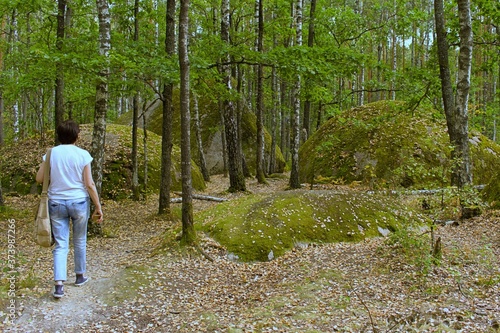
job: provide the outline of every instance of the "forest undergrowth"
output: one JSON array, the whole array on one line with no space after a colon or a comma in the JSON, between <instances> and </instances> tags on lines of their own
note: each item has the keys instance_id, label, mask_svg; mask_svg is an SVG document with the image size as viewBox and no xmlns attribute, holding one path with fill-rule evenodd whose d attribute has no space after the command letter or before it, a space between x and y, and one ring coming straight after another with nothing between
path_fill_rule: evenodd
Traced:
<instances>
[{"instance_id":1,"label":"forest undergrowth","mask_svg":"<svg viewBox=\"0 0 500 333\"><path fill-rule=\"evenodd\" d=\"M2 253L8 254L8 227L15 227L15 267L9 270L7 258L2 257L2 292L0 329L5 332L500 332L500 211L488 211L478 218L436 225L431 237L441 243L439 254L433 252L430 232L417 230L401 230L386 237L368 239L359 243L317 244L298 244L294 250L269 262L243 263L230 260L223 246L200 233L200 247L213 261L208 260L196 250L164 248L164 234L170 230L177 230L179 221L157 216L157 196L140 202L126 201L105 201L103 207L105 216L104 229L106 237L91 237L88 246L88 271L91 281L83 287L73 287L72 256L70 252L68 281L65 287L66 296L57 301L51 297L51 251L35 245L31 238L31 207L37 201L35 196L7 197L8 209L2 212ZM230 200L245 194L230 194L225 192L228 186L228 178L214 176L203 194L225 197ZM248 180L248 188L253 193L283 190L287 187L287 179L271 179L268 185L259 185L253 180ZM218 203L195 200L195 210L203 210ZM15 295L8 292L11 281L15 283ZM15 304L13 317L11 303Z\"/></svg>"}]
</instances>

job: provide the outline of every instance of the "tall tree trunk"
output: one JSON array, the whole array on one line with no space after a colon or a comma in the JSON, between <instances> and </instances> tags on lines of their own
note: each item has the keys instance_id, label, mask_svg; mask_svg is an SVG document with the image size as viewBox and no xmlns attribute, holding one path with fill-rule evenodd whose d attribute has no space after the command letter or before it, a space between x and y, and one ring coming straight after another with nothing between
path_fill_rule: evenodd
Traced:
<instances>
[{"instance_id":1,"label":"tall tree trunk","mask_svg":"<svg viewBox=\"0 0 500 333\"><path fill-rule=\"evenodd\" d=\"M316 6L317 0L311 0L309 19L308 40L308 44L307 42L308 47L313 48L314 44L315 34L315 20ZM302 127L305 134L303 141L307 140L310 134L310 122L311 106L311 102L308 97L304 102L304 111L303 122Z\"/></svg>"},{"instance_id":2,"label":"tall tree trunk","mask_svg":"<svg viewBox=\"0 0 500 333\"><path fill-rule=\"evenodd\" d=\"M55 114L54 121L55 129L63 121L64 115L64 68L61 60L56 61L55 97ZM56 35L56 48L60 55L60 59L63 51L65 33L66 4L66 0L58 0L57 26ZM57 136L57 132L54 132L54 138L55 144L59 144L59 140Z\"/></svg>"},{"instance_id":3,"label":"tall tree trunk","mask_svg":"<svg viewBox=\"0 0 500 333\"><path fill-rule=\"evenodd\" d=\"M148 149L147 145L148 137L147 125L146 112L146 107L144 102L142 113L143 123L143 156L144 166L143 177L144 181L143 182L143 187L145 193L147 191L148 181Z\"/></svg>"},{"instance_id":4,"label":"tall tree trunk","mask_svg":"<svg viewBox=\"0 0 500 333\"><path fill-rule=\"evenodd\" d=\"M300 74L296 76L296 81L293 90L294 107L292 119L292 128L291 151L291 157L292 161L289 188L295 189L300 188L299 171L299 157L300 133L300 111L301 103L300 99L301 81ZM296 29L296 46L300 47L302 44L302 0L296 0L296 11L295 15Z\"/></svg>"},{"instance_id":5,"label":"tall tree trunk","mask_svg":"<svg viewBox=\"0 0 500 333\"><path fill-rule=\"evenodd\" d=\"M222 147L223 169L223 176L226 177L228 176L228 169L229 167L227 147L226 133L225 126L224 105L222 100L220 100L218 104L219 104L220 116L220 123L221 143ZM241 146L240 144L238 148L240 152L241 155L242 153ZM239 129L239 127L236 128Z\"/></svg>"},{"instance_id":6,"label":"tall tree trunk","mask_svg":"<svg viewBox=\"0 0 500 333\"><path fill-rule=\"evenodd\" d=\"M190 81L189 77L190 73L190 67L188 55L189 23L188 15L189 11L189 0L180 0L179 27L179 42L178 42L180 70L180 103L181 125L181 163L182 185L182 231L181 242L185 244L193 244L196 240L196 235L194 227L192 197L191 155L190 148Z\"/></svg>"},{"instance_id":7,"label":"tall tree trunk","mask_svg":"<svg viewBox=\"0 0 500 333\"><path fill-rule=\"evenodd\" d=\"M236 103L237 121L238 148L242 161L242 166L243 174L245 178L252 176L248 167L243 150L242 137L242 119L243 113L242 102L243 102L241 98L239 98ZM237 64L235 67L237 78L237 85L236 89L238 94L242 94L243 87L244 71L241 65ZM225 164L227 167L227 154L225 154ZM225 147L227 146L223 143L223 151L226 151ZM224 140L225 140L225 135L223 136ZM224 174L227 176L227 173Z\"/></svg>"},{"instance_id":8,"label":"tall tree trunk","mask_svg":"<svg viewBox=\"0 0 500 333\"><path fill-rule=\"evenodd\" d=\"M173 82L165 82L163 89L162 97L163 109L162 132L162 146L161 169L161 176L159 202L159 214L170 212L170 200L171 178L171 156L173 144L172 137L173 103L172 105L173 86ZM166 17L166 28L165 49L167 58L172 58L175 53L175 49L176 45L175 40L175 11L176 7L175 0L167 0Z\"/></svg>"},{"instance_id":9,"label":"tall tree trunk","mask_svg":"<svg viewBox=\"0 0 500 333\"><path fill-rule=\"evenodd\" d=\"M443 0L434 0L435 12L436 32L443 102L447 125L450 141L453 147L452 155L452 159L457 162L453 168L451 184L460 187L469 184L471 180L470 162L468 148L468 131L467 108L468 86L466 87L470 70L470 61L471 57L463 53L469 53L472 49L469 38L472 38L471 31L467 32L463 25L467 25L467 13L463 13L463 6L468 7L468 1L464 0L467 4L459 4L460 37L459 76L459 83L460 87L457 87L457 93L462 94L457 100L457 104L455 104L448 57L448 43L446 39L446 31L444 15L444 7ZM470 12L468 18L470 24ZM467 96L462 95L467 92Z\"/></svg>"},{"instance_id":10,"label":"tall tree trunk","mask_svg":"<svg viewBox=\"0 0 500 333\"><path fill-rule=\"evenodd\" d=\"M280 131L280 149L286 161L288 161L289 143L287 139L288 128L287 125L288 125L287 106L290 105L286 102L287 100L287 85L283 79L280 84L280 107L281 105L280 112L281 116Z\"/></svg>"},{"instance_id":11,"label":"tall tree trunk","mask_svg":"<svg viewBox=\"0 0 500 333\"><path fill-rule=\"evenodd\" d=\"M390 100L396 100L396 94L395 85L397 66L397 33L396 31L398 15L397 14L397 4L396 0L393 1L394 11L395 11L394 16L392 20L391 37L392 38L391 47L392 54L391 55L391 69L393 76L391 79L390 90Z\"/></svg>"},{"instance_id":12,"label":"tall tree trunk","mask_svg":"<svg viewBox=\"0 0 500 333\"><path fill-rule=\"evenodd\" d=\"M110 70L109 65L109 53L111 46L111 39L110 35L111 23L108 2L107 0L96 0L99 26L99 54L102 59L103 64L98 73L99 79L96 86L95 110L91 152L93 156L92 167L92 172L98 195L101 196L102 191L103 173L105 154L106 130L108 102L109 95L108 88L108 83ZM94 224L91 218L89 221L89 231L91 234L102 235L102 229L101 224Z\"/></svg>"},{"instance_id":13,"label":"tall tree trunk","mask_svg":"<svg viewBox=\"0 0 500 333\"><path fill-rule=\"evenodd\" d=\"M456 184L459 188L472 184L472 173L469 144L468 131L468 105L470 86L470 78L472 62L473 38L470 4L470 0L458 0L458 8L460 31L459 29L460 43L460 47L458 63L458 74L457 91L455 116L457 137L456 140L456 154L459 159L459 164L456 171Z\"/></svg>"},{"instance_id":14,"label":"tall tree trunk","mask_svg":"<svg viewBox=\"0 0 500 333\"><path fill-rule=\"evenodd\" d=\"M263 84L264 78L262 62L257 65L257 99L256 103L257 141L256 168L256 177L259 184L267 184L264 166L264 155L265 149L263 120L264 106L264 99ZM262 0L257 0L258 14L258 26L257 49L259 53L263 53L263 32L264 28L263 15L263 7Z\"/></svg>"},{"instance_id":15,"label":"tall tree trunk","mask_svg":"<svg viewBox=\"0 0 500 333\"><path fill-rule=\"evenodd\" d=\"M452 83L449 65L448 44L446 37L446 31L444 15L444 7L443 0L434 0L435 11L436 31L438 58L440 70L440 74L442 94L444 109L446 117L448 128L452 128L454 103ZM449 132L450 138L453 142L455 138L451 137L452 133Z\"/></svg>"},{"instance_id":16,"label":"tall tree trunk","mask_svg":"<svg viewBox=\"0 0 500 333\"><path fill-rule=\"evenodd\" d=\"M100 78L96 86L95 115L92 142L92 154L94 158L92 165L93 177L96 184L97 191L100 196L101 192L103 176L104 154L106 135L107 114L109 93L108 95L109 61L109 53L111 45L110 29L111 23L108 2L107 0L96 0L98 12L99 30L99 54L103 61L103 65L98 74Z\"/></svg>"},{"instance_id":17,"label":"tall tree trunk","mask_svg":"<svg viewBox=\"0 0 500 333\"><path fill-rule=\"evenodd\" d=\"M239 143L238 142L237 117L234 102L226 98L223 101L223 106L224 124L228 158L228 169L230 181L230 186L228 190L231 192L244 191L246 190L245 178L243 173L242 162L242 157L238 148ZM222 0L221 7L222 14L221 25L221 38L224 43L229 44L229 25L230 21L229 0ZM224 84L229 92L233 90L231 80L230 54L227 54L225 59L220 67L223 75Z\"/></svg>"},{"instance_id":18,"label":"tall tree trunk","mask_svg":"<svg viewBox=\"0 0 500 333\"><path fill-rule=\"evenodd\" d=\"M139 92L135 91L133 98L133 108L132 131L132 147L131 151L132 169L132 187L133 199L137 201L140 199L140 190L138 178L138 131L139 109ZM134 33L133 40L137 46L139 39L139 20L138 16L139 10L139 0L134 0Z\"/></svg>"},{"instance_id":19,"label":"tall tree trunk","mask_svg":"<svg viewBox=\"0 0 500 333\"><path fill-rule=\"evenodd\" d=\"M29 135L30 131L29 130L30 120L28 116L29 114L30 94L24 93L22 97L21 126L20 130L20 134L21 138L25 139ZM27 49L32 47L31 39L31 35L33 32L31 26L31 18L37 15L33 15L30 12L26 14L26 38L25 45ZM25 67L26 72L29 72L29 65L25 63L24 69ZM68 23L71 19L67 19ZM2 70L0 66L0 71Z\"/></svg>"},{"instance_id":20,"label":"tall tree trunk","mask_svg":"<svg viewBox=\"0 0 500 333\"><path fill-rule=\"evenodd\" d=\"M18 22L17 18L18 14L16 8L12 12L11 21L8 40L9 45L13 45L12 48L15 48L17 43L21 41L19 39ZM13 122L14 141L18 141L19 125L19 102L17 98L12 106L13 116L12 114ZM14 70L18 70L17 65L14 65Z\"/></svg>"},{"instance_id":21,"label":"tall tree trunk","mask_svg":"<svg viewBox=\"0 0 500 333\"><path fill-rule=\"evenodd\" d=\"M360 71L358 75L357 85L357 89L359 90L358 100L358 104L359 106L364 105L365 93L364 95L365 74L365 65L361 63ZM363 1L361 0L356 0L356 13L361 16L363 15ZM364 49L363 44L360 49L360 52L363 53Z\"/></svg>"},{"instance_id":22,"label":"tall tree trunk","mask_svg":"<svg viewBox=\"0 0 500 333\"><path fill-rule=\"evenodd\" d=\"M199 110L198 97L196 93L193 93L193 108L195 115L194 114L195 126L195 131L198 151L199 153L199 161L201 172L205 181L210 181L210 176L208 170L206 166L206 161L203 146L201 131L201 126L199 114Z\"/></svg>"},{"instance_id":23,"label":"tall tree trunk","mask_svg":"<svg viewBox=\"0 0 500 333\"><path fill-rule=\"evenodd\" d=\"M139 99L139 93L135 91L133 98L133 109L132 132L132 147L131 151L132 173L132 188L133 200L138 201L140 198L140 190L138 176L139 169L138 164L138 133L139 111L139 106L140 102Z\"/></svg>"},{"instance_id":24,"label":"tall tree trunk","mask_svg":"<svg viewBox=\"0 0 500 333\"><path fill-rule=\"evenodd\" d=\"M269 164L269 173L272 174L276 172L276 158L277 136L277 114L279 107L278 99L279 92L276 68L273 66L271 75L272 95L273 106L271 112L272 112L271 119L271 142Z\"/></svg>"}]
</instances>

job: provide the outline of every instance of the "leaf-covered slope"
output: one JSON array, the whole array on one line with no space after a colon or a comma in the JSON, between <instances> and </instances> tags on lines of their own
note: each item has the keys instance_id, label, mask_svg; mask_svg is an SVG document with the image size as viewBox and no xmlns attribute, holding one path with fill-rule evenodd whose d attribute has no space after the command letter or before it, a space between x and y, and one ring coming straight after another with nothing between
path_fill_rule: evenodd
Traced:
<instances>
[{"instance_id":1,"label":"leaf-covered slope","mask_svg":"<svg viewBox=\"0 0 500 333\"><path fill-rule=\"evenodd\" d=\"M404 213L385 197L359 193L344 193L321 190L308 191L300 190L297 191L283 191L272 194L247 196L218 206L200 214L197 218L202 223L199 227L220 243L241 260L246 261L265 261L280 256L301 243L323 243L359 241L369 237L379 236L396 230L407 221L422 222L422 218L406 207Z\"/></svg>"},{"instance_id":2,"label":"leaf-covered slope","mask_svg":"<svg viewBox=\"0 0 500 333\"><path fill-rule=\"evenodd\" d=\"M300 149L300 177L303 182L318 181L325 178L329 181L349 184L354 181L360 181L372 187L405 187L420 188L430 186L447 186L450 182L449 178L452 165L450 158L450 145L445 123L435 110L420 107L415 110L409 110L403 102L380 101L348 110L326 122ZM500 146L480 134L473 133L470 140L475 184L488 183L500 165Z\"/></svg>"},{"instance_id":3,"label":"leaf-covered slope","mask_svg":"<svg viewBox=\"0 0 500 333\"><path fill-rule=\"evenodd\" d=\"M31 138L2 148L0 156L2 184L7 193L12 192L22 195L39 191L34 179L43 154L51 144L52 134L48 134L48 139ZM132 165L131 160L131 128L127 126L109 124L107 128L105 155L104 177L102 191L103 198L116 199L126 198L131 196ZM161 137L148 131L147 142L147 151L148 187L147 192L155 192L159 191L161 164ZM172 190L181 190L180 149L174 145L173 150L171 180L172 178ZM92 131L92 125L83 124L81 128L80 139L75 144L90 151ZM143 184L144 176L144 160L143 133L139 130L139 181ZM192 162L193 187L198 190L205 189L205 184L203 178L196 164Z\"/></svg>"}]
</instances>

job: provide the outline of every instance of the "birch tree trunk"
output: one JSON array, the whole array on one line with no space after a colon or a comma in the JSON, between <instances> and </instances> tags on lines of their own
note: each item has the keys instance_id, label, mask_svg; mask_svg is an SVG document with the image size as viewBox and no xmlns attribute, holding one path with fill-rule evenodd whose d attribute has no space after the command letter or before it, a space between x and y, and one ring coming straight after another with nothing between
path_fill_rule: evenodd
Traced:
<instances>
[{"instance_id":1,"label":"birch tree trunk","mask_svg":"<svg viewBox=\"0 0 500 333\"><path fill-rule=\"evenodd\" d=\"M222 103L223 107L223 112L226 143L227 147L228 163L228 169L230 181L230 186L228 191L232 192L245 191L246 189L245 179L242 166L242 157L238 148L237 116L234 103L227 97L225 97ZM229 25L230 19L229 4L229 0L222 0L221 7L222 14L221 25L221 39L224 43L229 44ZM233 89L231 79L230 55L227 54L220 69L224 77L224 83L229 95Z\"/></svg>"},{"instance_id":2,"label":"birch tree trunk","mask_svg":"<svg viewBox=\"0 0 500 333\"><path fill-rule=\"evenodd\" d=\"M301 103L300 99L301 81L301 77L298 73L293 90L293 97L294 101L292 121L291 155L291 166L290 183L289 181L290 188L295 189L300 188L299 173L299 154L298 156L300 140L300 111ZM296 46L300 47L302 44L302 0L297 0L295 5L296 7L295 17L296 27Z\"/></svg>"},{"instance_id":3,"label":"birch tree trunk","mask_svg":"<svg viewBox=\"0 0 500 333\"><path fill-rule=\"evenodd\" d=\"M458 3L460 47L458 63L458 77L457 88L455 124L457 134L456 143L456 156L459 160L459 164L455 173L456 178L454 182L459 188L472 184L472 174L468 132L468 105L470 86L470 80L472 61L473 39L472 25L470 5L470 0L458 0Z\"/></svg>"},{"instance_id":4,"label":"birch tree trunk","mask_svg":"<svg viewBox=\"0 0 500 333\"><path fill-rule=\"evenodd\" d=\"M171 159L172 147L173 147L172 136L173 104L172 105L173 86L173 82L165 82L163 89L162 98L163 108L162 131L162 146L161 169L161 175L159 201L159 214L170 212L171 167L172 163ZM172 58L175 53L175 9L176 7L175 0L167 0L166 17L166 28L165 49L167 58Z\"/></svg>"},{"instance_id":5,"label":"birch tree trunk","mask_svg":"<svg viewBox=\"0 0 500 333\"><path fill-rule=\"evenodd\" d=\"M56 70L55 89L55 107L54 128L57 128L58 125L63 122L64 114L64 68L62 64L61 59L55 63ZM56 49L62 56L65 34L65 28L66 6L66 0L58 0L57 26L56 35ZM55 130L54 135L54 140L56 145L60 142L57 136L57 132Z\"/></svg>"},{"instance_id":6,"label":"birch tree trunk","mask_svg":"<svg viewBox=\"0 0 500 333\"><path fill-rule=\"evenodd\" d=\"M190 81L189 77L190 73L190 67L188 53L189 25L189 20L188 16L189 10L189 0L180 0L179 27L179 41L178 43L180 71L180 103L181 125L181 163L182 185L182 231L181 242L185 244L191 244L195 242L196 238L196 234L194 228L192 198L191 152L190 149Z\"/></svg>"}]
</instances>

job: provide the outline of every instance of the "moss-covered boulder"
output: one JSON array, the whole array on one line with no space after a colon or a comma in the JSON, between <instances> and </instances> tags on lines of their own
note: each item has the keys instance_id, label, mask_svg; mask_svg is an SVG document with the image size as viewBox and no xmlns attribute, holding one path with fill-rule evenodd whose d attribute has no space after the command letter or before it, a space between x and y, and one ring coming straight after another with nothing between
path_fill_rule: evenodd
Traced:
<instances>
[{"instance_id":1,"label":"moss-covered boulder","mask_svg":"<svg viewBox=\"0 0 500 333\"><path fill-rule=\"evenodd\" d=\"M404 102L380 101L348 110L332 118L310 137L300 149L300 177L303 182L323 181L343 183L361 182L372 187L402 187L412 188L441 187L450 185L450 173L453 164L450 158L450 143L444 118L433 109L422 107L410 110ZM470 138L471 155L473 163L474 184L484 184L489 182L495 172L500 166L500 146L478 133L471 133Z\"/></svg>"},{"instance_id":2,"label":"moss-covered boulder","mask_svg":"<svg viewBox=\"0 0 500 333\"><path fill-rule=\"evenodd\" d=\"M5 193L15 193L20 195L37 192L41 189L35 182L34 178L42 157L47 148L51 146L52 134L49 133L46 139L32 138L6 146L1 149L1 182ZM109 124L107 128L105 155L104 176L102 190L102 198L113 199L120 199L130 197L131 193L132 166L131 159L131 128L127 126ZM147 168L148 186L145 193L159 192L161 165L161 137L148 131L147 136ZM172 178L172 190L181 190L180 148L174 145L173 150L171 180ZM81 125L80 138L77 145L90 151L92 132L92 125ZM139 182L144 184L144 172L145 164L143 140L143 133L139 131ZM193 187L198 190L203 190L206 186L198 167L193 161L192 166Z\"/></svg>"},{"instance_id":3,"label":"moss-covered boulder","mask_svg":"<svg viewBox=\"0 0 500 333\"><path fill-rule=\"evenodd\" d=\"M402 211L392 198L377 196L358 192L344 193L321 190L308 191L304 190L296 191L285 191L264 195L249 195L230 202L226 202L199 214L197 227L208 234L227 248L228 252L243 261L264 261L280 256L294 247L309 243L352 242L359 241L369 237L385 235L396 230L403 224L410 220L418 224L426 220L410 210Z\"/></svg>"},{"instance_id":4,"label":"moss-covered boulder","mask_svg":"<svg viewBox=\"0 0 500 333\"><path fill-rule=\"evenodd\" d=\"M210 174L219 174L223 173L224 162L223 161L223 149L220 124L221 118L219 109L217 104L205 98L200 97L199 104L199 110L201 126L201 133L207 167ZM248 167L251 173L255 173L256 150L257 135L255 114L244 107L242 117L242 146ZM163 117L161 104L156 103L151 106L146 113L147 117L147 128L158 135L162 135L162 121ZM174 113L172 125L173 139L174 143L180 144L180 122L179 107L174 107ZM280 149L276 145L276 168L275 172L280 173L284 171L286 163ZM191 143L193 155L193 159L197 160L197 146L194 133L194 122L192 122L192 138ZM120 117L117 122L121 124L131 125L132 120L130 111ZM271 149L271 136L265 128L265 150L268 157ZM173 99L173 105L179 105L178 94L174 94Z\"/></svg>"},{"instance_id":5,"label":"moss-covered boulder","mask_svg":"<svg viewBox=\"0 0 500 333\"><path fill-rule=\"evenodd\" d=\"M500 209L500 169L497 169L496 173L485 187L481 192L481 196L484 201L489 203L490 207L494 209Z\"/></svg>"}]
</instances>

